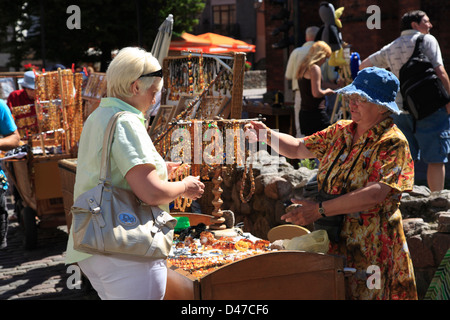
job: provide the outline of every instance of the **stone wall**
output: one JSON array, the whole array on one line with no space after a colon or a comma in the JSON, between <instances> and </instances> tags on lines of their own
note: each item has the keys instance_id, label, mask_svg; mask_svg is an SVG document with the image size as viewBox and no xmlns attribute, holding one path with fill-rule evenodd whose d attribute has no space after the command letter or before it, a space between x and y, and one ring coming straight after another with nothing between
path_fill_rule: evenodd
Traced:
<instances>
[{"instance_id":1,"label":"stone wall","mask_svg":"<svg viewBox=\"0 0 450 320\"><path fill-rule=\"evenodd\" d=\"M255 192L248 203L243 203L240 198L240 193L244 168L237 168L237 174L232 175L225 171L222 176L224 180L221 186L223 190L222 197L223 202L222 209L228 209L234 212L236 223L244 222L244 232L249 232L258 237L266 239L268 231L273 227L285 223L281 218L285 211L285 203L293 197L301 198L307 181L316 174L317 170L311 170L305 167L295 168L282 157L272 156L265 151L259 151L254 158L258 160L253 168L255 185ZM415 271L419 296L422 299L441 260L450 246L450 191L446 190L437 194L431 194L428 188L416 185L413 191L404 195L400 207L404 221L404 228ZM247 195L250 190L248 177L244 186L243 196Z\"/></svg>"},{"instance_id":2,"label":"stone wall","mask_svg":"<svg viewBox=\"0 0 450 320\"><path fill-rule=\"evenodd\" d=\"M249 70L244 73L244 79L243 88L246 89L255 89L266 88L266 70Z\"/></svg>"},{"instance_id":3,"label":"stone wall","mask_svg":"<svg viewBox=\"0 0 450 320\"><path fill-rule=\"evenodd\" d=\"M406 236L414 267L419 298L423 298L436 270L445 254L450 247L450 190L444 190L439 193L430 193L429 189L423 186L415 186L413 192L404 195L402 200L400 209L404 218L403 223Z\"/></svg>"}]
</instances>

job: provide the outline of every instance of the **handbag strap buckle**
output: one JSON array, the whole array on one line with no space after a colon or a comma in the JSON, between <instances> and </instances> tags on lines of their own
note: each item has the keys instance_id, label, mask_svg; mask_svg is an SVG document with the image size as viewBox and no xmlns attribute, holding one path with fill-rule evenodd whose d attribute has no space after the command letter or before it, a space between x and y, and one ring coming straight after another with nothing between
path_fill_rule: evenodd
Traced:
<instances>
[{"instance_id":1,"label":"handbag strap buckle","mask_svg":"<svg viewBox=\"0 0 450 320\"><path fill-rule=\"evenodd\" d=\"M167 221L164 218L162 214L159 214L154 220L154 224L151 230L153 232L151 233L156 233L160 231L165 225Z\"/></svg>"}]
</instances>

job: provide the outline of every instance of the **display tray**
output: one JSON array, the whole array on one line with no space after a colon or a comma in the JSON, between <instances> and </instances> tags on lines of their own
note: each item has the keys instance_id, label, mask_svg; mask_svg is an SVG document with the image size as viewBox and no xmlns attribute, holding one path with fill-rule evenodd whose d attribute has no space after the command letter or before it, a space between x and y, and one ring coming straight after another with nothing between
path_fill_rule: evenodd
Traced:
<instances>
[{"instance_id":1,"label":"display tray","mask_svg":"<svg viewBox=\"0 0 450 320\"><path fill-rule=\"evenodd\" d=\"M168 275L165 299L170 300L180 299L185 300L345 300L345 288L342 258L323 254L298 251L269 251L234 262L222 266L200 278L196 278L189 273L168 263Z\"/></svg>"}]
</instances>

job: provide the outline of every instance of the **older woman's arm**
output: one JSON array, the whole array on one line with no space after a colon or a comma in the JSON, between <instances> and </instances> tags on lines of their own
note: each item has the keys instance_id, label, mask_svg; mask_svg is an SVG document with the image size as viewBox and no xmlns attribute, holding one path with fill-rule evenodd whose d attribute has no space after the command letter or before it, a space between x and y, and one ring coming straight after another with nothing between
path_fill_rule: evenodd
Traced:
<instances>
[{"instance_id":1,"label":"older woman's arm","mask_svg":"<svg viewBox=\"0 0 450 320\"><path fill-rule=\"evenodd\" d=\"M145 164L141 165L137 165L128 171L125 177L132 190L139 199L150 205L160 205L169 203L181 195L194 200L198 198L203 194L204 188L204 184L196 177L190 176L184 179L183 181L173 182L164 181L160 179L154 167L149 164Z\"/></svg>"},{"instance_id":2,"label":"older woman's arm","mask_svg":"<svg viewBox=\"0 0 450 320\"><path fill-rule=\"evenodd\" d=\"M334 199L322 202L322 205L325 210L326 216L332 216L342 214L354 213L367 210L372 208L383 201L388 195L392 188L384 183L376 182L367 185L367 186L353 191ZM322 217L318 211L319 203L311 201L300 201L293 199L293 203L301 204L301 206L282 216L281 218L289 222L300 225L308 225Z\"/></svg>"},{"instance_id":3,"label":"older woman's arm","mask_svg":"<svg viewBox=\"0 0 450 320\"><path fill-rule=\"evenodd\" d=\"M293 159L298 159L315 158L315 155L308 150L305 146L302 139L299 139L287 134L272 130L263 123L258 121L251 121L246 127L247 132L246 135L249 139L250 142L261 141L265 141L278 153L286 157Z\"/></svg>"}]
</instances>

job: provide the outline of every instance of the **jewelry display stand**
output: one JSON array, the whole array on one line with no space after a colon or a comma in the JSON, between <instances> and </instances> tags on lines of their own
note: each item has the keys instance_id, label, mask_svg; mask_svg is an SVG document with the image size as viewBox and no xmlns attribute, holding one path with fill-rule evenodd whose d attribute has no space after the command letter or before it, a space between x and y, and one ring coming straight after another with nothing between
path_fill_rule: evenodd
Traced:
<instances>
[{"instance_id":1,"label":"jewelry display stand","mask_svg":"<svg viewBox=\"0 0 450 320\"><path fill-rule=\"evenodd\" d=\"M31 249L36 246L38 239L38 228L53 227L66 224L66 221L61 183L60 172L58 166L59 161L73 157L76 153L76 149L82 127L82 113L81 90L82 74L75 74L70 70L60 70L36 74L35 81L36 88L35 107L36 113L29 126L21 128L20 134L28 143L27 154L24 158L7 160L2 164L8 172L8 177L14 184L20 196L15 199L17 208L22 208L18 213L20 217L19 222L23 228L23 241L25 249ZM13 107L12 113L16 116L28 110L27 106Z\"/></svg>"},{"instance_id":2,"label":"jewelry display stand","mask_svg":"<svg viewBox=\"0 0 450 320\"><path fill-rule=\"evenodd\" d=\"M85 87L82 93L83 105L83 120L86 120L89 115L99 106L101 98L105 97L106 95L107 84L106 79L106 73L95 72L90 74Z\"/></svg>"},{"instance_id":3,"label":"jewelry display stand","mask_svg":"<svg viewBox=\"0 0 450 320\"><path fill-rule=\"evenodd\" d=\"M241 120L242 110L243 85L245 66L245 53L240 52L222 55L202 54L183 51L182 56L165 58L163 63L164 81L164 88L161 101L162 105L174 105L176 110L172 121L159 136L151 136L155 146L162 156L166 158L170 150L172 131L183 126L193 126L194 120L213 123L222 127L227 123L238 123L242 125L251 120ZM226 228L225 221L221 207L223 203L221 196L223 191L220 186L223 180L222 176L223 168L221 164L209 165L205 164L203 159L200 171L208 173L201 175L206 185L205 192L199 202L206 202L202 206L202 213L204 208L212 210L205 213L213 216L209 228L215 230L221 230ZM180 110L180 99L189 101L184 110ZM191 141L196 138L191 132Z\"/></svg>"}]
</instances>

